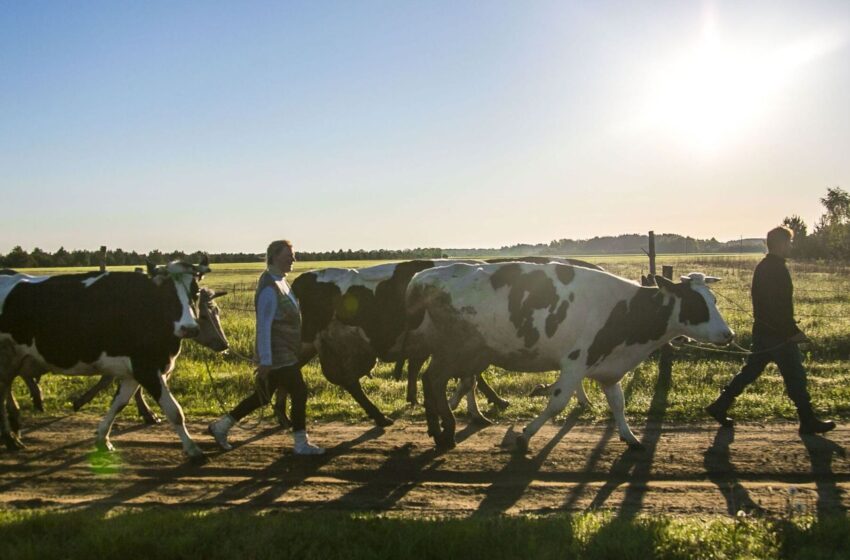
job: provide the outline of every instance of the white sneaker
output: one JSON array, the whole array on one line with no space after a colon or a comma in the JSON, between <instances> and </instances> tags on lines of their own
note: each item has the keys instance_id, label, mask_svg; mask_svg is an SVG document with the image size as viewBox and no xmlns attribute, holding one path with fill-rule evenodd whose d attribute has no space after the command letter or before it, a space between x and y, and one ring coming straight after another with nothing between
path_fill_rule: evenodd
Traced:
<instances>
[{"instance_id":1,"label":"white sneaker","mask_svg":"<svg viewBox=\"0 0 850 560\"><path fill-rule=\"evenodd\" d=\"M228 443L227 439L229 430L235 423L232 417L228 414L212 422L208 426L208 431L214 438L216 442L223 450L228 451L233 449L232 445Z\"/></svg>"},{"instance_id":2,"label":"white sneaker","mask_svg":"<svg viewBox=\"0 0 850 560\"><path fill-rule=\"evenodd\" d=\"M311 444L307 435L306 431L303 430L293 433L294 441L294 453L297 455L321 455L325 453L325 449L321 447Z\"/></svg>"}]
</instances>

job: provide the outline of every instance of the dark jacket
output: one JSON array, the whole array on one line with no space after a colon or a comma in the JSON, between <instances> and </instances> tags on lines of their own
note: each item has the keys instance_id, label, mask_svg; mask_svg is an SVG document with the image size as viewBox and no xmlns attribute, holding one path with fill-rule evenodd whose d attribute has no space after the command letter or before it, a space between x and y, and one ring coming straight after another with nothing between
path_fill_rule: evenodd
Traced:
<instances>
[{"instance_id":1,"label":"dark jacket","mask_svg":"<svg viewBox=\"0 0 850 560\"><path fill-rule=\"evenodd\" d=\"M788 270L785 263L785 259L769 253L757 266L754 273L751 293L755 320L753 330L753 336L766 336L786 340L800 332L794 319L793 296L793 284Z\"/></svg>"}]
</instances>

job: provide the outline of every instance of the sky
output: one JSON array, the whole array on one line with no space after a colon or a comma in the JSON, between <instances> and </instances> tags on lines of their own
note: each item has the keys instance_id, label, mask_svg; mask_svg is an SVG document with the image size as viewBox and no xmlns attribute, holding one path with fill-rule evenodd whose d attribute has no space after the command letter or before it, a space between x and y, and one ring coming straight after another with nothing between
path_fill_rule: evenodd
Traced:
<instances>
[{"instance_id":1,"label":"sky","mask_svg":"<svg viewBox=\"0 0 850 560\"><path fill-rule=\"evenodd\" d=\"M761 236L788 215L798 214L812 227L828 187L850 185L850 1L787 2L473 1L137 2L47 1L0 2L0 249L109 248L262 252L271 239L290 238L299 250L492 247L655 230L723 240Z\"/></svg>"}]
</instances>

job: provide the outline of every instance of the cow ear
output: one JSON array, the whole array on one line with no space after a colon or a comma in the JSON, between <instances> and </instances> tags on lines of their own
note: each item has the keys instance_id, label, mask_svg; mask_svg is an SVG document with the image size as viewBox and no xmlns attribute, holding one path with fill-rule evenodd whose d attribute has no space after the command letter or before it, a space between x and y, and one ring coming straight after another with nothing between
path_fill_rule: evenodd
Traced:
<instances>
[{"instance_id":1,"label":"cow ear","mask_svg":"<svg viewBox=\"0 0 850 560\"><path fill-rule=\"evenodd\" d=\"M664 277L659 275L655 275L656 285L663 291L671 293L675 293L677 285L670 280Z\"/></svg>"},{"instance_id":2,"label":"cow ear","mask_svg":"<svg viewBox=\"0 0 850 560\"><path fill-rule=\"evenodd\" d=\"M209 267L209 259L207 254L204 254L200 263L200 265L205 267Z\"/></svg>"},{"instance_id":3,"label":"cow ear","mask_svg":"<svg viewBox=\"0 0 850 560\"><path fill-rule=\"evenodd\" d=\"M704 282L707 284L715 283L720 281L721 280L719 277L707 276L704 278Z\"/></svg>"},{"instance_id":4,"label":"cow ear","mask_svg":"<svg viewBox=\"0 0 850 560\"><path fill-rule=\"evenodd\" d=\"M156 268L157 268L155 264L153 264L150 260L146 260L147 274L151 277L155 276L157 272Z\"/></svg>"}]
</instances>

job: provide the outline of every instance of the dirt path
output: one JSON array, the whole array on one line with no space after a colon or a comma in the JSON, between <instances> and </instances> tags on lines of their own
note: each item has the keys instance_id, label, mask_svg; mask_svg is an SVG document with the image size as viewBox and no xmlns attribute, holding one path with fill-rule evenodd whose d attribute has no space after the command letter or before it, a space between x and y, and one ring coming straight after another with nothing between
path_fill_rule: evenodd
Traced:
<instances>
[{"instance_id":1,"label":"dirt path","mask_svg":"<svg viewBox=\"0 0 850 560\"><path fill-rule=\"evenodd\" d=\"M217 453L201 422L189 427L212 460L200 468L185 464L177 437L167 424L147 429L125 422L112 438L119 452L105 456L91 453L96 418L78 415L30 422L32 427L23 435L29 448L16 454L0 451L0 507L131 506L174 503L192 507L226 507L393 511L416 514L539 513L566 510L606 509L629 515L639 512L678 514L726 513L763 508L773 513L784 513L789 507L814 512L845 510L850 503L850 465L845 452L850 443L850 428L842 426L827 437L798 437L793 423L743 424L733 432L706 425L635 427L647 449L629 452L610 425L577 425L571 417L562 425L547 425L532 442L528 456L518 456L499 447L512 433L513 427L501 424L477 431L461 426L456 450L437 456L421 424L398 424L383 431L364 424L319 423L310 427L313 440L329 448L327 456L312 458L293 457L289 434L269 429L233 430L232 442L242 444L228 454Z\"/></svg>"}]
</instances>

